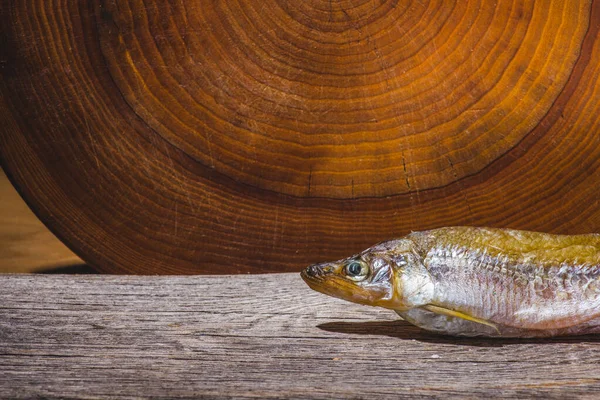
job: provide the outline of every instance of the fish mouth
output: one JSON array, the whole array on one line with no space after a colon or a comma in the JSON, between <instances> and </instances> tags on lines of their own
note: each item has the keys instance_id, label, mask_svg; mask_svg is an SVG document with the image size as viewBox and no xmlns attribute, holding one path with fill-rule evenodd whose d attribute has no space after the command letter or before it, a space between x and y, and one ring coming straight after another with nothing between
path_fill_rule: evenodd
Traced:
<instances>
[{"instance_id":1,"label":"fish mouth","mask_svg":"<svg viewBox=\"0 0 600 400\"><path fill-rule=\"evenodd\" d=\"M308 286L312 289L320 292L325 293L324 289L325 282L324 278L326 274L323 270L320 265L311 265L300 272L301 277Z\"/></svg>"},{"instance_id":2,"label":"fish mouth","mask_svg":"<svg viewBox=\"0 0 600 400\"><path fill-rule=\"evenodd\" d=\"M356 302L355 295L357 288L355 284L341 277L335 273L336 269L336 265L329 263L324 264L318 264L310 266L305 269L300 273L301 277L310 288L316 291L327 295L345 300Z\"/></svg>"},{"instance_id":3,"label":"fish mouth","mask_svg":"<svg viewBox=\"0 0 600 400\"><path fill-rule=\"evenodd\" d=\"M334 268L329 264L316 264L308 267L301 271L301 277L310 288L314 290L325 294L332 295L331 290L332 286L331 284L335 277L333 273Z\"/></svg>"}]
</instances>

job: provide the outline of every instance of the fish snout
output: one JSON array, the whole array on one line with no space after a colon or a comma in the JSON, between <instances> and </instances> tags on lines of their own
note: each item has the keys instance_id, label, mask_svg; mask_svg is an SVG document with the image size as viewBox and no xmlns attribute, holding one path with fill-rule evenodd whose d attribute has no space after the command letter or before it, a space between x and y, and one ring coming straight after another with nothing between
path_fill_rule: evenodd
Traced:
<instances>
[{"instance_id":1,"label":"fish snout","mask_svg":"<svg viewBox=\"0 0 600 400\"><path fill-rule=\"evenodd\" d=\"M320 264L315 264L308 267L303 270L301 274L303 278L319 278L327 275L331 273L333 269L329 263L322 263Z\"/></svg>"}]
</instances>

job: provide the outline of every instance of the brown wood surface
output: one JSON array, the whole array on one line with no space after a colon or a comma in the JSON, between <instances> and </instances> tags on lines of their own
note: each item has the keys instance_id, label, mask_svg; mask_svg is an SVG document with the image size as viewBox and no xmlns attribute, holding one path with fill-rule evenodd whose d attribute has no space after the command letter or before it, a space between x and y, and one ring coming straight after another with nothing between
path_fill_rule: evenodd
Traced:
<instances>
[{"instance_id":1,"label":"brown wood surface","mask_svg":"<svg viewBox=\"0 0 600 400\"><path fill-rule=\"evenodd\" d=\"M0 282L0 398L272 398L472 398L598 398L600 394L599 337L564 338L549 340L461 339L430 335L396 318L392 311L351 304L310 291L296 273L242 276L164 277L3 275Z\"/></svg>"},{"instance_id":2,"label":"brown wood surface","mask_svg":"<svg viewBox=\"0 0 600 400\"><path fill-rule=\"evenodd\" d=\"M451 225L482 225L567 233L600 232L600 137L599 133L600 99L600 1L469 1L303 0L170 1L116 0L69 1L28 0L0 3L0 160L40 218L86 261L107 272L151 274L292 271L312 262L343 257L379 241L418 230Z\"/></svg>"},{"instance_id":3,"label":"brown wood surface","mask_svg":"<svg viewBox=\"0 0 600 400\"><path fill-rule=\"evenodd\" d=\"M52 269L82 265L83 261L71 251L52 234L32 212L10 183L3 171L0 168L0 273L10 272L15 273L45 271Z\"/></svg>"}]
</instances>

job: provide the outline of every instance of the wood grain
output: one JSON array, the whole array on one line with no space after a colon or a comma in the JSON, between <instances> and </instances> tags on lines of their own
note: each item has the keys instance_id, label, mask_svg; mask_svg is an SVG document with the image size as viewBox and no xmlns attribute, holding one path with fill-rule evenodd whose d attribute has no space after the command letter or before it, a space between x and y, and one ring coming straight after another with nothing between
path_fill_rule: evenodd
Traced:
<instances>
[{"instance_id":1,"label":"wood grain","mask_svg":"<svg viewBox=\"0 0 600 400\"><path fill-rule=\"evenodd\" d=\"M0 171L0 273L18 273L40 271L83 264L82 260L71 251L53 235L31 211L12 186L1 169Z\"/></svg>"},{"instance_id":2,"label":"wood grain","mask_svg":"<svg viewBox=\"0 0 600 400\"><path fill-rule=\"evenodd\" d=\"M596 350L599 337L564 338L557 340L472 340L432 336L396 318L394 312L355 305L321 295L307 288L296 273L247 276L161 277L60 276L0 275L0 397L7 398L166 398L357 398L424 397L589 398L600 396L599 354Z\"/></svg>"},{"instance_id":3,"label":"wood grain","mask_svg":"<svg viewBox=\"0 0 600 400\"><path fill-rule=\"evenodd\" d=\"M308 0L303 2L280 0L194 1L94 0L89 2L29 0L0 4L0 160L40 218L86 261L106 272L151 274L292 271L316 261L340 258L378 242L418 230L451 225L483 225L565 233L600 232L600 148L599 143L600 1L483 1Z\"/></svg>"}]
</instances>

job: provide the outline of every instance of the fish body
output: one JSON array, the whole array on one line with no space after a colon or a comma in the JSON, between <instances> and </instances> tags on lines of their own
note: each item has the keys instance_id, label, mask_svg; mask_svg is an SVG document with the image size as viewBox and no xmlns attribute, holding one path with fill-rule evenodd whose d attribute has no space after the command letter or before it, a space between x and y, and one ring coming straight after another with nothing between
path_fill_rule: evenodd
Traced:
<instances>
[{"instance_id":1,"label":"fish body","mask_svg":"<svg viewBox=\"0 0 600 400\"><path fill-rule=\"evenodd\" d=\"M394 310L407 321L429 331L460 336L519 337L541 337L600 333L600 234L560 235L505 229L466 227L450 227L412 233L403 238L380 243L354 256L334 262L317 264L309 267L302 272L302 277L311 288L329 295L366 305L379 306Z\"/></svg>"}]
</instances>

